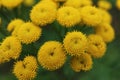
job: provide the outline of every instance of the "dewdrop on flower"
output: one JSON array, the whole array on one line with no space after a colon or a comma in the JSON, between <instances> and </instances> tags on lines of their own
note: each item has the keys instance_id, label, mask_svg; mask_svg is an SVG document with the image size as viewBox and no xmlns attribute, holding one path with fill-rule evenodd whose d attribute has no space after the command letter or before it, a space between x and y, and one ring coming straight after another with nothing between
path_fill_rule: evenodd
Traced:
<instances>
[{"instance_id":1,"label":"dewdrop on flower","mask_svg":"<svg viewBox=\"0 0 120 80\"><path fill-rule=\"evenodd\" d=\"M68 54L70 54L72 56L78 56L82 54L85 50L87 46L87 39L85 35L81 32L74 31L72 32L68 32L68 33L65 37L63 41L64 47Z\"/></svg>"},{"instance_id":2,"label":"dewdrop on flower","mask_svg":"<svg viewBox=\"0 0 120 80\"><path fill-rule=\"evenodd\" d=\"M31 80L35 78L37 74L37 65L38 67L37 63L36 58L32 56L29 56L25 57L23 61L17 61L14 65L13 72L16 77L20 80ZM32 63L31 61L32 59ZM30 59L31 59L31 60L30 61ZM34 69L33 70L33 68L34 68Z\"/></svg>"},{"instance_id":3,"label":"dewdrop on flower","mask_svg":"<svg viewBox=\"0 0 120 80\"><path fill-rule=\"evenodd\" d=\"M92 57L96 58L100 58L104 55L106 51L106 47L107 47L105 43L102 38L103 37L101 37L98 35L92 34L88 36L88 47L86 51L88 52L86 53L89 53Z\"/></svg>"},{"instance_id":4,"label":"dewdrop on flower","mask_svg":"<svg viewBox=\"0 0 120 80\"><path fill-rule=\"evenodd\" d=\"M25 44L29 44L36 41L40 38L42 31L42 29L38 26L37 26L31 22L27 22L23 24L18 31L17 36L20 41Z\"/></svg>"},{"instance_id":5,"label":"dewdrop on flower","mask_svg":"<svg viewBox=\"0 0 120 80\"><path fill-rule=\"evenodd\" d=\"M38 61L42 67L46 69L51 71L61 68L65 62L66 58L66 57L63 47L61 43L56 41L47 41L49 42L45 42L41 47L38 52Z\"/></svg>"},{"instance_id":6,"label":"dewdrop on flower","mask_svg":"<svg viewBox=\"0 0 120 80\"><path fill-rule=\"evenodd\" d=\"M102 17L98 8L91 6L85 6L87 7L83 7L80 12L81 12L81 15L83 23L90 26L94 26L93 27L101 23L102 21Z\"/></svg>"},{"instance_id":7,"label":"dewdrop on flower","mask_svg":"<svg viewBox=\"0 0 120 80\"><path fill-rule=\"evenodd\" d=\"M51 23L56 19L56 15L57 9L53 6L48 3L42 2L39 3L33 7L32 11L31 9L30 17L33 23L35 23L37 25L44 26Z\"/></svg>"},{"instance_id":8,"label":"dewdrop on flower","mask_svg":"<svg viewBox=\"0 0 120 80\"><path fill-rule=\"evenodd\" d=\"M70 6L76 8L82 8L83 7L92 5L92 1L90 0L73 0L75 1L71 0L67 0L64 4L66 6Z\"/></svg>"},{"instance_id":9,"label":"dewdrop on flower","mask_svg":"<svg viewBox=\"0 0 120 80\"><path fill-rule=\"evenodd\" d=\"M7 8L10 9L14 8L20 5L23 1L24 0L1 0L2 5Z\"/></svg>"},{"instance_id":10,"label":"dewdrop on flower","mask_svg":"<svg viewBox=\"0 0 120 80\"><path fill-rule=\"evenodd\" d=\"M67 27L72 27L77 24L81 21L81 17L79 12L80 11L75 8L71 7L62 7L58 9L57 16L57 20L62 26Z\"/></svg>"},{"instance_id":11,"label":"dewdrop on flower","mask_svg":"<svg viewBox=\"0 0 120 80\"><path fill-rule=\"evenodd\" d=\"M101 36L105 42L109 42L113 41L114 37L115 39L115 34L114 30L111 25L107 23L102 23L104 24L97 25L99 26L95 28L95 30L96 34L97 34Z\"/></svg>"},{"instance_id":12,"label":"dewdrop on flower","mask_svg":"<svg viewBox=\"0 0 120 80\"><path fill-rule=\"evenodd\" d=\"M10 37L5 38L3 42L1 44L1 49L5 52L3 53L8 54L10 59L17 59L19 57L22 50L22 47L20 42L17 38L13 36L8 36Z\"/></svg>"},{"instance_id":13,"label":"dewdrop on flower","mask_svg":"<svg viewBox=\"0 0 120 80\"><path fill-rule=\"evenodd\" d=\"M81 54L82 55L75 57L74 55L71 60L71 65L72 69L76 72L80 72L82 70L87 71L91 69L92 67L92 63L93 65L92 59L90 55L86 53L85 53Z\"/></svg>"},{"instance_id":14,"label":"dewdrop on flower","mask_svg":"<svg viewBox=\"0 0 120 80\"><path fill-rule=\"evenodd\" d=\"M106 10L110 10L112 7L112 5L109 1L105 0L99 0L97 4L99 8Z\"/></svg>"}]
</instances>

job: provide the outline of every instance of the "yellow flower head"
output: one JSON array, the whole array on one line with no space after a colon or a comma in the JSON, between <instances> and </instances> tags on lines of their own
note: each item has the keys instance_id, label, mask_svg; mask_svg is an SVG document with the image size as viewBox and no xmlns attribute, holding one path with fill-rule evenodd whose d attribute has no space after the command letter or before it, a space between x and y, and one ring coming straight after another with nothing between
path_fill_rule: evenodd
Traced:
<instances>
[{"instance_id":1,"label":"yellow flower head","mask_svg":"<svg viewBox=\"0 0 120 80\"><path fill-rule=\"evenodd\" d=\"M23 2L25 6L32 6L35 2L35 0L24 0Z\"/></svg>"},{"instance_id":2,"label":"yellow flower head","mask_svg":"<svg viewBox=\"0 0 120 80\"><path fill-rule=\"evenodd\" d=\"M6 40L5 38L1 45L1 49L5 52L3 53L9 55L9 58L12 59L17 59L19 56L21 52L22 47L20 42L16 37L12 36L9 37L6 38Z\"/></svg>"},{"instance_id":3,"label":"yellow flower head","mask_svg":"<svg viewBox=\"0 0 120 80\"><path fill-rule=\"evenodd\" d=\"M7 62L11 61L10 60L9 54L4 52L3 49L0 48L0 64Z\"/></svg>"},{"instance_id":4,"label":"yellow flower head","mask_svg":"<svg viewBox=\"0 0 120 80\"><path fill-rule=\"evenodd\" d=\"M100 12L102 16L104 16L102 19L102 23L107 23L111 24L112 20L112 17L108 11L101 9L99 9Z\"/></svg>"},{"instance_id":5,"label":"yellow flower head","mask_svg":"<svg viewBox=\"0 0 120 80\"><path fill-rule=\"evenodd\" d=\"M110 24L106 23L102 24L97 26L99 27L96 27L95 31L96 33L97 34L101 36L105 42L110 42L115 38L115 34L114 30Z\"/></svg>"},{"instance_id":6,"label":"yellow flower head","mask_svg":"<svg viewBox=\"0 0 120 80\"><path fill-rule=\"evenodd\" d=\"M97 7L89 6L85 6L87 7L83 7L81 10L81 16L84 24L92 26L95 26L101 23L102 21L102 17L100 13L99 9L95 8Z\"/></svg>"},{"instance_id":7,"label":"yellow flower head","mask_svg":"<svg viewBox=\"0 0 120 80\"><path fill-rule=\"evenodd\" d=\"M50 3L48 4L54 7L57 8L59 7L59 3L58 3L53 0L42 0L38 3L41 3L43 4Z\"/></svg>"},{"instance_id":8,"label":"yellow flower head","mask_svg":"<svg viewBox=\"0 0 120 80\"><path fill-rule=\"evenodd\" d=\"M57 16L57 21L63 26L67 27L71 27L77 24L81 21L81 17L79 12L80 11L72 7L62 7L58 9Z\"/></svg>"},{"instance_id":9,"label":"yellow flower head","mask_svg":"<svg viewBox=\"0 0 120 80\"><path fill-rule=\"evenodd\" d=\"M24 0L1 0L2 5L7 8L10 9L14 8L20 5L23 1Z\"/></svg>"},{"instance_id":10,"label":"yellow flower head","mask_svg":"<svg viewBox=\"0 0 120 80\"><path fill-rule=\"evenodd\" d=\"M70 6L76 8L81 8L85 6L89 6L92 5L92 1L90 0L73 0L75 1L71 0L67 0L64 5L66 6Z\"/></svg>"},{"instance_id":11,"label":"yellow flower head","mask_svg":"<svg viewBox=\"0 0 120 80\"><path fill-rule=\"evenodd\" d=\"M13 72L18 79L21 80L33 80L31 79L35 78L36 74L37 74L36 69L37 71L37 65L38 67L36 59L34 59L36 58L32 56L28 56L22 61L17 61L14 66ZM30 59L31 59L31 60L30 61ZM34 68L34 69L33 70L33 68Z\"/></svg>"},{"instance_id":12,"label":"yellow flower head","mask_svg":"<svg viewBox=\"0 0 120 80\"><path fill-rule=\"evenodd\" d=\"M7 29L9 32L13 32L15 29L16 28L21 26L24 22L23 20L19 19L15 19L13 20L8 24Z\"/></svg>"},{"instance_id":13,"label":"yellow flower head","mask_svg":"<svg viewBox=\"0 0 120 80\"><path fill-rule=\"evenodd\" d=\"M63 66L64 62L65 64L66 57L65 52L64 52L62 44L56 41L49 41L45 43L44 44L40 49L38 53L38 60L39 62L43 67L44 68L48 70L52 70L50 71L58 69Z\"/></svg>"},{"instance_id":14,"label":"yellow flower head","mask_svg":"<svg viewBox=\"0 0 120 80\"><path fill-rule=\"evenodd\" d=\"M44 26L48 24L53 22L56 18L56 14L57 10L56 7L53 6L48 3L44 2L41 2L39 3L33 7L32 11L31 9L30 17L33 23L38 24L36 25Z\"/></svg>"},{"instance_id":15,"label":"yellow flower head","mask_svg":"<svg viewBox=\"0 0 120 80\"><path fill-rule=\"evenodd\" d=\"M103 37L101 37L98 35L92 34L88 36L88 45L89 43L87 50L87 52L95 58L100 58L105 54L106 50L106 45L102 38Z\"/></svg>"},{"instance_id":16,"label":"yellow flower head","mask_svg":"<svg viewBox=\"0 0 120 80\"><path fill-rule=\"evenodd\" d=\"M80 53L83 53L87 46L87 41L86 37L83 33L74 31L75 32L69 32L65 37L63 43L64 43L64 47L68 54L70 54L72 56L78 56L82 54Z\"/></svg>"},{"instance_id":17,"label":"yellow flower head","mask_svg":"<svg viewBox=\"0 0 120 80\"><path fill-rule=\"evenodd\" d=\"M91 69L92 67L92 63L93 65L92 59L90 55L86 53L85 53L81 54L81 55L76 57L72 57L71 62L71 66L74 71L79 72L82 70L87 71Z\"/></svg>"},{"instance_id":18,"label":"yellow flower head","mask_svg":"<svg viewBox=\"0 0 120 80\"><path fill-rule=\"evenodd\" d=\"M116 0L116 6L120 11L120 0Z\"/></svg>"},{"instance_id":19,"label":"yellow flower head","mask_svg":"<svg viewBox=\"0 0 120 80\"><path fill-rule=\"evenodd\" d=\"M39 26L37 26L30 22L27 22L23 24L18 31L17 36L18 38L22 43L29 44L36 41L40 38L42 30L41 29Z\"/></svg>"},{"instance_id":20,"label":"yellow flower head","mask_svg":"<svg viewBox=\"0 0 120 80\"><path fill-rule=\"evenodd\" d=\"M105 10L110 10L112 7L111 3L109 1L105 0L99 0L98 3L98 7Z\"/></svg>"},{"instance_id":21,"label":"yellow flower head","mask_svg":"<svg viewBox=\"0 0 120 80\"><path fill-rule=\"evenodd\" d=\"M36 58L32 56L28 56L24 58L23 64L25 64L26 68L34 71L38 68L38 66Z\"/></svg>"}]
</instances>

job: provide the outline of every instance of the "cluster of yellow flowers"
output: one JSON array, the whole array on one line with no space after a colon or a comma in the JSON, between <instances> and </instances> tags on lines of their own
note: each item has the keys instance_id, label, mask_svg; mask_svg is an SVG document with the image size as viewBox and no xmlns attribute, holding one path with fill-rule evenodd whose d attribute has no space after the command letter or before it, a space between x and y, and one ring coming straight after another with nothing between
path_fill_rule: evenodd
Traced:
<instances>
[{"instance_id":1,"label":"cluster of yellow flowers","mask_svg":"<svg viewBox=\"0 0 120 80\"><path fill-rule=\"evenodd\" d=\"M21 5L19 4L23 4L22 3L27 6L32 6L35 2L35 0L0 0L0 6L3 6L7 8L8 9L12 9Z\"/></svg>"},{"instance_id":2,"label":"cluster of yellow flowers","mask_svg":"<svg viewBox=\"0 0 120 80\"><path fill-rule=\"evenodd\" d=\"M81 71L82 70L87 71L91 69L93 63L92 58L101 58L105 53L107 48L106 44L110 42L114 39L115 35L114 30L111 25L112 18L108 11L111 7L111 5L106 1L102 0L98 2L98 7L93 6L93 4L92 0L42 0L34 6L33 7L30 13L30 17L31 21L27 22L21 19L15 19L10 22L7 27L8 32L10 32L12 36L10 36L3 40L3 41L0 46L0 53L1 51L0 58L0 64L10 60L19 58L20 55L22 50L22 44L27 44L27 45L37 41L39 38L40 40L41 34L42 35L46 36L42 32L42 28L57 21L57 24L60 24L62 28L67 29L73 28L72 31L66 31L66 33L63 38L63 42L55 41L49 41L45 42L42 46L40 46L37 56L37 61L34 56L29 56L25 57L23 61L17 61L14 65L13 72L18 79L21 80L30 80L36 77L38 65L37 62L38 59L38 63L44 68L51 71L61 68L64 65L68 55L70 56L70 65L73 70L77 72ZM28 5L32 4L34 0L4 0L0 0L0 4L5 7L10 9L20 5L23 1L26 3L30 3ZM91 28L94 30L92 34L87 35L86 33L81 30L74 29L75 25L76 26L80 28L82 27Z\"/></svg>"}]
</instances>

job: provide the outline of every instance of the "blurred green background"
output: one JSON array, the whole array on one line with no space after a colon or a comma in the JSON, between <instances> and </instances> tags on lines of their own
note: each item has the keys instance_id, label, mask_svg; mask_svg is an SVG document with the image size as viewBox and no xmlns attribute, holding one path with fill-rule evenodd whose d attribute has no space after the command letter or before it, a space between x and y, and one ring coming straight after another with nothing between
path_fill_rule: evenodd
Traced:
<instances>
[{"instance_id":1,"label":"blurred green background","mask_svg":"<svg viewBox=\"0 0 120 80\"><path fill-rule=\"evenodd\" d=\"M109 0L113 5L113 7L110 11L111 14L113 18L113 20L112 24L114 28L116 33L116 37L114 41L108 44L107 52L106 52L105 56L100 59L97 59L93 60L94 62L92 70L91 70L87 72L81 72L77 73L73 71L69 66L68 68L69 63L67 63L60 69L52 72L41 69L41 67L39 67L38 73L36 79L34 80L120 80L120 12L115 6L115 1L117 0ZM4 64L0 64L0 80L17 80L17 79L12 73L13 66L14 62L14 60L11 61ZM3 21L3 26L6 26L10 19L13 19L16 13L10 12L4 12L7 14L4 14L0 9L0 17L2 17ZM31 8L23 7L23 11L24 15L18 17L25 20L29 19L29 17L28 13L30 12L29 9ZM0 40L5 37L5 35L1 33L6 30L5 27L4 29L0 29ZM94 0L95 2L98 0ZM7 19L7 20L4 19L8 18ZM8 34L7 32L6 34ZM12 16L9 16L10 15Z\"/></svg>"}]
</instances>

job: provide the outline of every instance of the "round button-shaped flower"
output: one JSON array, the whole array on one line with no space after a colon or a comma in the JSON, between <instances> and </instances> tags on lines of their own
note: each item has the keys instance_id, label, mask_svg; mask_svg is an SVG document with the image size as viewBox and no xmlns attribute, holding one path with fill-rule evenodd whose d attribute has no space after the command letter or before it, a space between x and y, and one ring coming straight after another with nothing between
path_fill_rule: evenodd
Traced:
<instances>
[{"instance_id":1,"label":"round button-shaped flower","mask_svg":"<svg viewBox=\"0 0 120 80\"><path fill-rule=\"evenodd\" d=\"M28 23L24 23L19 29L17 35L18 38L22 43L29 44L36 41L40 38L42 31L42 29L38 26L37 26L34 24L30 22L26 22Z\"/></svg>"},{"instance_id":2,"label":"round button-shaped flower","mask_svg":"<svg viewBox=\"0 0 120 80\"><path fill-rule=\"evenodd\" d=\"M56 18L56 14L57 10L56 7L53 6L48 3L42 2L40 3L39 3L33 7L32 11L31 9L30 17L33 23L35 23L37 25L44 26L53 22Z\"/></svg>"},{"instance_id":3,"label":"round button-shaped flower","mask_svg":"<svg viewBox=\"0 0 120 80\"><path fill-rule=\"evenodd\" d=\"M95 30L96 34L100 35L103 39L105 42L109 42L113 41L114 37L115 39L115 34L114 30L110 24L106 23L102 24L101 24L97 26Z\"/></svg>"},{"instance_id":4,"label":"round button-shaped flower","mask_svg":"<svg viewBox=\"0 0 120 80\"><path fill-rule=\"evenodd\" d=\"M57 16L57 21L63 26L68 27L72 27L77 24L81 21L80 13L78 9L71 7L62 7L58 9Z\"/></svg>"},{"instance_id":5,"label":"round button-shaped flower","mask_svg":"<svg viewBox=\"0 0 120 80\"><path fill-rule=\"evenodd\" d=\"M17 61L14 65L13 72L16 77L20 80L30 80L34 79L37 73L36 70L37 72L37 65L38 67L37 63L36 58L32 56L29 56L25 57L26 58L22 61ZM32 61L32 62L31 63L31 61Z\"/></svg>"},{"instance_id":6,"label":"round button-shaped flower","mask_svg":"<svg viewBox=\"0 0 120 80\"><path fill-rule=\"evenodd\" d=\"M21 26L24 22L23 20L19 19L15 19L13 20L8 24L7 29L9 32L13 32L15 29L16 28Z\"/></svg>"},{"instance_id":7,"label":"round button-shaped flower","mask_svg":"<svg viewBox=\"0 0 120 80\"><path fill-rule=\"evenodd\" d=\"M9 58L12 59L17 59L19 57L22 50L22 46L20 42L16 37L12 36L5 38L1 45L1 49L3 50L5 54L9 55Z\"/></svg>"},{"instance_id":8,"label":"round button-shaped flower","mask_svg":"<svg viewBox=\"0 0 120 80\"><path fill-rule=\"evenodd\" d=\"M67 32L69 33L65 36L63 43L64 43L64 47L68 54L70 54L72 56L77 56L81 55L81 52L82 54L85 50L87 46L87 40L86 36L82 33L80 32L75 31L71 32Z\"/></svg>"},{"instance_id":9,"label":"round button-shaped flower","mask_svg":"<svg viewBox=\"0 0 120 80\"><path fill-rule=\"evenodd\" d=\"M88 46L87 51L89 54L95 58L100 58L105 54L106 50L106 45L102 38L103 37L101 37L98 35L92 34L88 36Z\"/></svg>"},{"instance_id":10,"label":"round button-shaped flower","mask_svg":"<svg viewBox=\"0 0 120 80\"><path fill-rule=\"evenodd\" d=\"M41 46L41 47L38 53L38 60L41 65L42 67L43 65L43 69L44 68L51 71L58 69L63 66L64 62L65 64L66 57L63 47L61 43L56 41L49 41L45 43Z\"/></svg>"},{"instance_id":11,"label":"round button-shaped flower","mask_svg":"<svg viewBox=\"0 0 120 80\"><path fill-rule=\"evenodd\" d=\"M73 0L75 1L71 0L67 0L64 4L66 6L71 6L72 7L81 9L83 7L92 5L92 1L90 0Z\"/></svg>"},{"instance_id":12,"label":"round button-shaped flower","mask_svg":"<svg viewBox=\"0 0 120 80\"><path fill-rule=\"evenodd\" d=\"M20 5L23 1L24 0L1 0L2 5L7 8L10 9L14 8Z\"/></svg>"},{"instance_id":13,"label":"round button-shaped flower","mask_svg":"<svg viewBox=\"0 0 120 80\"><path fill-rule=\"evenodd\" d=\"M72 69L76 72L80 72L82 70L87 71L91 69L92 67L92 63L93 65L92 59L90 55L86 53L85 53L81 54L81 55L76 57L72 57L71 61L71 65Z\"/></svg>"},{"instance_id":14,"label":"round button-shaped flower","mask_svg":"<svg viewBox=\"0 0 120 80\"><path fill-rule=\"evenodd\" d=\"M102 16L98 8L91 6L85 6L87 7L83 7L80 12L81 12L81 15L83 23L90 26L95 26L101 23L102 21Z\"/></svg>"}]
</instances>

